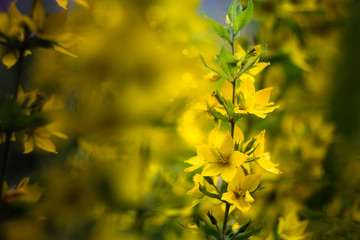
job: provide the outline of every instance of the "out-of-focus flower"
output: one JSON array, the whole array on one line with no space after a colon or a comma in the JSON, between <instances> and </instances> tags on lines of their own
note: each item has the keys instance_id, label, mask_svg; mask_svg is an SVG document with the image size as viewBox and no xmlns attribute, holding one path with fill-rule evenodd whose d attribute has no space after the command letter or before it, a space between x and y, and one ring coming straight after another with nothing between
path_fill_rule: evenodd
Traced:
<instances>
[{"instance_id":1,"label":"out-of-focus flower","mask_svg":"<svg viewBox=\"0 0 360 240\"><path fill-rule=\"evenodd\" d=\"M260 62L260 60L257 56L262 52L262 48L261 45L256 45L251 51L251 55L247 61L246 62L242 61L245 58L246 54L245 50L242 48L240 44L236 44L236 46L235 59L239 60L238 65L240 67L246 67L250 62L255 60L257 58L254 64L251 68L240 76L241 81L242 80L249 79L253 82L255 81L255 77L254 76L258 74L262 71L268 66L271 64L268 62Z\"/></svg>"},{"instance_id":2,"label":"out-of-focus flower","mask_svg":"<svg viewBox=\"0 0 360 240\"><path fill-rule=\"evenodd\" d=\"M15 0L10 6L7 14L5 13L0 13L0 56L2 56L2 61L4 65L8 68L12 67L17 61L20 55L19 46L24 39L24 30L21 26L21 22L23 18L17 8L16 9ZM30 53L29 51L24 51L23 54L24 56Z\"/></svg>"},{"instance_id":3,"label":"out-of-focus flower","mask_svg":"<svg viewBox=\"0 0 360 240\"><path fill-rule=\"evenodd\" d=\"M285 217L285 218L281 217L279 218L278 231L279 236L285 240L298 240L305 239L306 235L304 232L308 224L307 220L303 221L299 221L297 215L295 211L290 211Z\"/></svg>"},{"instance_id":4,"label":"out-of-focus flower","mask_svg":"<svg viewBox=\"0 0 360 240\"><path fill-rule=\"evenodd\" d=\"M30 180L27 176L26 178L25 178L21 181L15 189L11 189L6 182L3 183L4 185L2 196L0 200L0 204L2 204L16 201L20 201L25 202L34 203L38 201L42 195L43 191L43 188L39 187L38 184L29 184Z\"/></svg>"},{"instance_id":5,"label":"out-of-focus flower","mask_svg":"<svg viewBox=\"0 0 360 240\"><path fill-rule=\"evenodd\" d=\"M186 193L189 194L193 194L197 192L198 190L199 192L199 184L204 185L205 183L204 177L203 176L199 174L195 174L193 177L194 185L194 187Z\"/></svg>"},{"instance_id":6,"label":"out-of-focus flower","mask_svg":"<svg viewBox=\"0 0 360 240\"><path fill-rule=\"evenodd\" d=\"M33 151L35 145L44 150L50 152L56 153L56 147L49 138L53 135L63 139L67 139L67 136L59 131L59 124L55 122L43 126L32 129L25 130L24 137L24 153L28 153ZM26 93L23 92L22 88L19 88L18 100L20 104L22 104L25 109L26 114L31 114L34 112L42 111L46 112L52 110L54 107L55 96L53 94L49 100L45 101L45 99L38 94L37 90Z\"/></svg>"},{"instance_id":7,"label":"out-of-focus flower","mask_svg":"<svg viewBox=\"0 0 360 240\"><path fill-rule=\"evenodd\" d=\"M281 171L276 167L280 164L277 164L273 163L270 159L270 153L268 152L264 152L265 150L265 130L263 130L260 134L255 137L256 139L253 145L254 146L254 150L252 155L254 159L261 167L267 171L277 174L282 174L282 171Z\"/></svg>"},{"instance_id":8,"label":"out-of-focus flower","mask_svg":"<svg viewBox=\"0 0 360 240\"><path fill-rule=\"evenodd\" d=\"M245 176L243 170L239 168L235 176L229 183L227 190L227 192L223 194L222 199L230 203L235 205L235 207L245 213L250 209L251 205L250 205L254 200L250 193L256 190L260 182L261 174L254 174Z\"/></svg>"},{"instance_id":9,"label":"out-of-focus flower","mask_svg":"<svg viewBox=\"0 0 360 240\"><path fill-rule=\"evenodd\" d=\"M209 73L203 77L207 80L214 81L216 81L220 79L220 77L217 73L211 72Z\"/></svg>"}]
</instances>

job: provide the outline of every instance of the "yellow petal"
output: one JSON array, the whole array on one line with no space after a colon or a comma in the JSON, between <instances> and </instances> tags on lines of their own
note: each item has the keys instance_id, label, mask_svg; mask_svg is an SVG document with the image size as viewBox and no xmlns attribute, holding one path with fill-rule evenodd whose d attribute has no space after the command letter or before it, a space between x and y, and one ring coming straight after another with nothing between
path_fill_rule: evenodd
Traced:
<instances>
[{"instance_id":1,"label":"yellow petal","mask_svg":"<svg viewBox=\"0 0 360 240\"><path fill-rule=\"evenodd\" d=\"M233 153L234 149L234 142L231 136L229 131L228 130L219 147L219 149L220 153L225 156L229 156Z\"/></svg>"},{"instance_id":2,"label":"yellow petal","mask_svg":"<svg viewBox=\"0 0 360 240\"><path fill-rule=\"evenodd\" d=\"M251 203L255 201L251 195L250 194L248 190L247 190L245 194L245 199L244 200L249 203Z\"/></svg>"},{"instance_id":3,"label":"yellow petal","mask_svg":"<svg viewBox=\"0 0 360 240\"><path fill-rule=\"evenodd\" d=\"M249 156L245 154L238 151L234 151L231 156L230 161L229 159L230 164L235 165L233 166L238 166L242 165L247 159L248 157Z\"/></svg>"},{"instance_id":4,"label":"yellow petal","mask_svg":"<svg viewBox=\"0 0 360 240\"><path fill-rule=\"evenodd\" d=\"M60 6L65 9L67 9L67 5L68 1L66 0L56 0L59 6Z\"/></svg>"},{"instance_id":5,"label":"yellow petal","mask_svg":"<svg viewBox=\"0 0 360 240\"><path fill-rule=\"evenodd\" d=\"M231 204L235 203L234 202L234 194L231 192L227 192L223 194L221 199L230 203Z\"/></svg>"},{"instance_id":6,"label":"yellow petal","mask_svg":"<svg viewBox=\"0 0 360 240\"><path fill-rule=\"evenodd\" d=\"M65 24L67 15L67 12L65 11L61 11L61 12L54 14L48 16L44 25L43 32L45 33L52 34L60 32L63 28Z\"/></svg>"},{"instance_id":7,"label":"yellow petal","mask_svg":"<svg viewBox=\"0 0 360 240\"><path fill-rule=\"evenodd\" d=\"M276 168L279 165L274 163L270 161L270 157L269 153L265 153L264 156L257 160L256 161L261 167L267 171L271 172L275 174L282 174L282 171Z\"/></svg>"},{"instance_id":8,"label":"yellow petal","mask_svg":"<svg viewBox=\"0 0 360 240\"><path fill-rule=\"evenodd\" d=\"M21 180L22 181L18 184L17 188L25 187L29 184L30 180L29 177L25 177L25 178Z\"/></svg>"},{"instance_id":9,"label":"yellow petal","mask_svg":"<svg viewBox=\"0 0 360 240\"><path fill-rule=\"evenodd\" d=\"M14 22L14 20L20 18L21 16L21 15L16 6L16 1L13 1L9 8L8 13L12 21Z\"/></svg>"},{"instance_id":10,"label":"yellow petal","mask_svg":"<svg viewBox=\"0 0 360 240\"><path fill-rule=\"evenodd\" d=\"M255 93L256 102L258 105L265 106L269 103L271 93L272 89L273 88L268 88L260 90Z\"/></svg>"},{"instance_id":11,"label":"yellow petal","mask_svg":"<svg viewBox=\"0 0 360 240\"><path fill-rule=\"evenodd\" d=\"M271 64L268 62L261 62L257 64L256 63L255 67L254 67L248 71L249 74L256 75L259 73L268 66Z\"/></svg>"},{"instance_id":12,"label":"yellow petal","mask_svg":"<svg viewBox=\"0 0 360 240\"><path fill-rule=\"evenodd\" d=\"M201 174L201 175L206 176L216 176L221 173L221 169L218 164L214 164L210 163L211 164L207 164L204 168Z\"/></svg>"},{"instance_id":13,"label":"yellow petal","mask_svg":"<svg viewBox=\"0 0 360 240\"><path fill-rule=\"evenodd\" d=\"M7 33L10 25L10 20L8 14L0 12L0 32L4 33L5 34Z\"/></svg>"},{"instance_id":14,"label":"yellow petal","mask_svg":"<svg viewBox=\"0 0 360 240\"><path fill-rule=\"evenodd\" d=\"M221 92L220 92L223 97L228 100L232 100L232 93L233 89L232 84L228 81L224 81L221 88Z\"/></svg>"},{"instance_id":15,"label":"yellow petal","mask_svg":"<svg viewBox=\"0 0 360 240\"><path fill-rule=\"evenodd\" d=\"M220 79L220 76L217 74L213 72L211 72L204 76L205 79L211 81L216 81Z\"/></svg>"},{"instance_id":16,"label":"yellow petal","mask_svg":"<svg viewBox=\"0 0 360 240\"><path fill-rule=\"evenodd\" d=\"M6 54L4 55L2 60L4 65L9 69L10 68L16 63L18 58L19 54L17 50L11 50Z\"/></svg>"},{"instance_id":17,"label":"yellow petal","mask_svg":"<svg viewBox=\"0 0 360 240\"><path fill-rule=\"evenodd\" d=\"M251 174L253 175L249 175L245 176L244 186L244 190L245 189L251 192L255 190L258 186L260 182L261 178L262 175L260 174Z\"/></svg>"},{"instance_id":18,"label":"yellow petal","mask_svg":"<svg viewBox=\"0 0 360 240\"><path fill-rule=\"evenodd\" d=\"M86 1L82 0L74 0L75 2L84 7L88 9L89 7L89 5Z\"/></svg>"},{"instance_id":19,"label":"yellow petal","mask_svg":"<svg viewBox=\"0 0 360 240\"><path fill-rule=\"evenodd\" d=\"M244 81L248 81L255 82L255 77L247 73L245 73L240 76L240 80Z\"/></svg>"},{"instance_id":20,"label":"yellow petal","mask_svg":"<svg viewBox=\"0 0 360 240\"><path fill-rule=\"evenodd\" d=\"M192 165L195 165L203 162L203 160L202 160L197 156L193 156L195 157L192 157L189 159L183 162L188 163Z\"/></svg>"},{"instance_id":21,"label":"yellow petal","mask_svg":"<svg viewBox=\"0 0 360 240\"><path fill-rule=\"evenodd\" d=\"M45 138L34 136L35 142L38 147L46 151L54 153L58 153L56 151L56 149L54 145L51 141L50 139L46 138Z\"/></svg>"},{"instance_id":22,"label":"yellow petal","mask_svg":"<svg viewBox=\"0 0 360 240\"><path fill-rule=\"evenodd\" d=\"M243 142L244 138L243 132L241 130L237 125L233 126L235 127L234 130L234 138L235 142L239 143Z\"/></svg>"},{"instance_id":23,"label":"yellow petal","mask_svg":"<svg viewBox=\"0 0 360 240\"><path fill-rule=\"evenodd\" d=\"M235 176L231 182L230 184L235 186L236 187L241 187L239 188L244 189L245 174L244 173L241 167L240 166L237 170L237 172Z\"/></svg>"},{"instance_id":24,"label":"yellow petal","mask_svg":"<svg viewBox=\"0 0 360 240\"><path fill-rule=\"evenodd\" d=\"M225 167L224 167L221 172L221 175L223 179L227 182L231 181L234 177L235 176L237 171L237 167L230 165Z\"/></svg>"},{"instance_id":25,"label":"yellow petal","mask_svg":"<svg viewBox=\"0 0 360 240\"><path fill-rule=\"evenodd\" d=\"M46 16L46 12L40 0L36 0L34 5L32 14L32 18L34 21L37 27L37 29L41 29L42 30L44 26L46 21L47 21Z\"/></svg>"},{"instance_id":26,"label":"yellow petal","mask_svg":"<svg viewBox=\"0 0 360 240\"><path fill-rule=\"evenodd\" d=\"M24 152L22 153L26 154L32 152L34 148L34 141L32 137L28 137L30 136L26 134L24 134Z\"/></svg>"},{"instance_id":27,"label":"yellow petal","mask_svg":"<svg viewBox=\"0 0 360 240\"><path fill-rule=\"evenodd\" d=\"M246 53L243 48L242 48L240 44L236 44L236 48L235 46L236 50L235 55L235 59L239 60L240 58L246 55Z\"/></svg>"},{"instance_id":28,"label":"yellow petal","mask_svg":"<svg viewBox=\"0 0 360 240\"><path fill-rule=\"evenodd\" d=\"M52 123L48 125L46 125L47 130L53 135L63 139L68 139L68 136L65 134L59 131L59 123L57 122L53 122L55 123Z\"/></svg>"},{"instance_id":29,"label":"yellow petal","mask_svg":"<svg viewBox=\"0 0 360 240\"><path fill-rule=\"evenodd\" d=\"M248 202L246 202L244 198L239 198L238 200L237 198L235 202L234 200L234 203L235 207L236 207L241 211L244 213L247 213L251 206Z\"/></svg>"},{"instance_id":30,"label":"yellow petal","mask_svg":"<svg viewBox=\"0 0 360 240\"><path fill-rule=\"evenodd\" d=\"M72 57L77 58L78 56L70 52L64 48L60 46L56 45L53 45L53 49L64 54Z\"/></svg>"},{"instance_id":31,"label":"yellow petal","mask_svg":"<svg viewBox=\"0 0 360 240\"><path fill-rule=\"evenodd\" d=\"M263 130L255 137L256 141L255 140L254 145L256 148L254 152L254 156L257 157L262 157L264 152L265 146L265 130Z\"/></svg>"},{"instance_id":32,"label":"yellow petal","mask_svg":"<svg viewBox=\"0 0 360 240\"><path fill-rule=\"evenodd\" d=\"M215 148L207 146L204 146L199 149L198 148L198 153L202 156L203 156L206 162L211 163L217 163L219 155L217 154L217 150Z\"/></svg>"}]
</instances>

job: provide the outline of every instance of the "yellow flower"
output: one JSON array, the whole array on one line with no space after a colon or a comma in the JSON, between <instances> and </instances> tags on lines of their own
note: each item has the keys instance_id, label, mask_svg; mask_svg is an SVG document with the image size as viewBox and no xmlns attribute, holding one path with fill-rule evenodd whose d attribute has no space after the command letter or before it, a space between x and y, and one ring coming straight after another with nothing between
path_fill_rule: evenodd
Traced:
<instances>
[{"instance_id":1,"label":"yellow flower","mask_svg":"<svg viewBox=\"0 0 360 240\"><path fill-rule=\"evenodd\" d=\"M43 189L36 184L33 184L29 185L30 178L26 177L20 182L16 188L17 189L10 189L6 182L3 183L4 185L2 197L0 200L0 204L5 203L16 201L21 201L33 203L37 202L40 198L43 192Z\"/></svg>"},{"instance_id":2,"label":"yellow flower","mask_svg":"<svg viewBox=\"0 0 360 240\"><path fill-rule=\"evenodd\" d=\"M198 155L189 159L184 162L189 164L194 165L185 169L185 172L190 172L195 170L199 168L205 164L205 162L204 158L201 153L201 148L205 147L204 145L197 147L197 153Z\"/></svg>"},{"instance_id":3,"label":"yellow flower","mask_svg":"<svg viewBox=\"0 0 360 240\"><path fill-rule=\"evenodd\" d=\"M209 146L205 146L200 149L199 150L202 156L204 157L206 164L202 172L202 176L216 176L220 174L225 181L230 181L235 175L238 168L247 159L247 155L242 153L238 151L234 151L234 142L229 132L227 132L219 147Z\"/></svg>"},{"instance_id":4,"label":"yellow flower","mask_svg":"<svg viewBox=\"0 0 360 240\"><path fill-rule=\"evenodd\" d=\"M33 129L29 129L25 131L24 136L24 154L29 153L33 151L35 145L44 150L50 152L56 153L56 149L55 146L49 138L53 135L67 140L67 136L59 131L59 127L57 122L53 122L44 126ZM53 109L55 98L53 94L48 101L44 102L44 98L40 97L37 90L26 93L24 93L21 87L19 88L18 99L19 103L23 105L26 109L25 110L26 114L31 114L32 111L49 111Z\"/></svg>"},{"instance_id":5,"label":"yellow flower","mask_svg":"<svg viewBox=\"0 0 360 240\"><path fill-rule=\"evenodd\" d=\"M195 174L193 177L194 187L186 193L189 194L193 194L199 191L199 185L200 183L203 187L205 185L205 181L203 177L199 174Z\"/></svg>"},{"instance_id":6,"label":"yellow flower","mask_svg":"<svg viewBox=\"0 0 360 240\"><path fill-rule=\"evenodd\" d=\"M254 200L250 193L256 190L260 182L261 174L255 174L246 176L241 168L239 168L234 178L229 183L227 190L227 192L223 194L222 199L230 203L230 204L234 204L236 208L245 213L250 209L251 205L250 205Z\"/></svg>"},{"instance_id":7,"label":"yellow flower","mask_svg":"<svg viewBox=\"0 0 360 240\"><path fill-rule=\"evenodd\" d=\"M59 6L60 6L65 9L67 9L67 7L68 1L66 0L56 0ZM83 0L74 0L74 2L75 2L82 6L86 8L89 8L89 6L87 2Z\"/></svg>"},{"instance_id":8,"label":"yellow flower","mask_svg":"<svg viewBox=\"0 0 360 240\"><path fill-rule=\"evenodd\" d=\"M251 68L240 76L240 80L244 81L245 79L249 79L253 82L255 81L255 77L254 76L258 74L268 66L271 64L268 62L258 62L261 60L258 58L252 68ZM238 62L238 66L241 67L242 63L243 65L243 59L246 55L246 53L242 47L238 44L236 46L235 58L240 61ZM258 55L262 52L262 48L261 45L258 45L253 48L251 53L252 57L248 58L250 62L255 60ZM242 67L247 67L246 66L247 62L246 64Z\"/></svg>"},{"instance_id":9,"label":"yellow flower","mask_svg":"<svg viewBox=\"0 0 360 240\"><path fill-rule=\"evenodd\" d=\"M265 130L263 130L257 137L256 135L256 140L253 145L255 148L254 153L253 151L253 156L256 162L257 163L264 169L275 174L283 174L281 173L283 172L276 168L279 164L274 164L270 159L270 153L268 152L264 152L265 146Z\"/></svg>"},{"instance_id":10,"label":"yellow flower","mask_svg":"<svg viewBox=\"0 0 360 240\"><path fill-rule=\"evenodd\" d=\"M4 65L8 68L12 67L17 61L20 55L19 48L15 45L20 45L24 38L24 31L20 24L24 20L23 17L17 9L14 1L10 6L7 14L5 13L0 13L0 56L2 56L2 61ZM25 56L31 52L26 51L22 54Z\"/></svg>"},{"instance_id":11,"label":"yellow flower","mask_svg":"<svg viewBox=\"0 0 360 240\"><path fill-rule=\"evenodd\" d=\"M238 107L236 107L234 111L235 113L246 114L246 113L253 114L261 118L264 118L268 115L266 114L272 112L280 106L274 106L274 102L269 102L272 88L268 88L260 90L255 93L255 88L253 83L250 79L246 79L240 83L240 102Z\"/></svg>"},{"instance_id":12,"label":"yellow flower","mask_svg":"<svg viewBox=\"0 0 360 240\"><path fill-rule=\"evenodd\" d=\"M62 53L74 57L78 57L71 53L66 49L74 44L77 40L74 34L62 32L63 27L65 23L67 15L67 11L63 11L55 14L48 15L45 10L40 0L36 0L33 9L31 19L28 17L26 22L29 28L34 32L36 36L42 39L50 41L52 43L51 47L55 50Z\"/></svg>"},{"instance_id":13,"label":"yellow flower","mask_svg":"<svg viewBox=\"0 0 360 240\"><path fill-rule=\"evenodd\" d=\"M211 81L216 81L220 79L220 76L217 74L213 72L211 72L204 76L205 79Z\"/></svg>"},{"instance_id":14,"label":"yellow flower","mask_svg":"<svg viewBox=\"0 0 360 240\"><path fill-rule=\"evenodd\" d=\"M298 219L295 211L291 211L291 212L287 214L285 218L281 217L279 219L278 229L278 233L281 238L285 240L298 240L305 239L306 235L304 232L307 226L308 222L307 220L305 221L299 221Z\"/></svg>"}]
</instances>

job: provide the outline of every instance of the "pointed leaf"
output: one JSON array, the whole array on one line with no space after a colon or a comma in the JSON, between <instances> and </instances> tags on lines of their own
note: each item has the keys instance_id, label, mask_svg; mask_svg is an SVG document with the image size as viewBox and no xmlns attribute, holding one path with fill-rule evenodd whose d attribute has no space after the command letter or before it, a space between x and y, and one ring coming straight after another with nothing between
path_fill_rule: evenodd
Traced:
<instances>
[{"instance_id":1,"label":"pointed leaf","mask_svg":"<svg viewBox=\"0 0 360 240\"><path fill-rule=\"evenodd\" d=\"M209 18L206 19L209 21L209 22L214 32L220 37L228 41L230 41L228 32L227 31L223 26L218 23L214 21Z\"/></svg>"},{"instance_id":2,"label":"pointed leaf","mask_svg":"<svg viewBox=\"0 0 360 240\"><path fill-rule=\"evenodd\" d=\"M252 17L253 13L253 4L252 0L249 0L247 8L239 15L237 17L234 23L234 29L235 33L236 33L245 27L250 21Z\"/></svg>"}]
</instances>

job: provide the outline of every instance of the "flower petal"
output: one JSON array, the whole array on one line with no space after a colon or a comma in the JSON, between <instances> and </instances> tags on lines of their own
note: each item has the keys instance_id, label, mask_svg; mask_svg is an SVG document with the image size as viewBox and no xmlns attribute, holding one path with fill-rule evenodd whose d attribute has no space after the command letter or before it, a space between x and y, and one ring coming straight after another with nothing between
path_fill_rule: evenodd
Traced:
<instances>
[{"instance_id":1,"label":"flower petal","mask_svg":"<svg viewBox=\"0 0 360 240\"><path fill-rule=\"evenodd\" d=\"M220 168L218 164L210 163L206 165L203 170L201 174L201 175L206 176L215 176L221 173L222 169Z\"/></svg>"}]
</instances>

